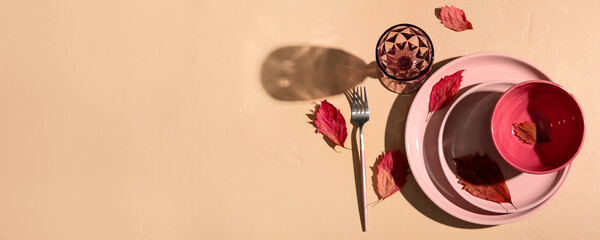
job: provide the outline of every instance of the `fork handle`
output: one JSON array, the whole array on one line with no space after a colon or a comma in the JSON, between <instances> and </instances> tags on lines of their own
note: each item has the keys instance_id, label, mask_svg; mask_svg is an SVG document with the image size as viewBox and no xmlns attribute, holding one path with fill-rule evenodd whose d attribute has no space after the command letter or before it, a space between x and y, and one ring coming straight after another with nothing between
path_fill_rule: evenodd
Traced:
<instances>
[{"instance_id":1,"label":"fork handle","mask_svg":"<svg viewBox=\"0 0 600 240\"><path fill-rule=\"evenodd\" d=\"M366 188L366 184L365 163L364 152L363 131L363 126L360 126L360 150L361 170L361 174L362 200L362 207L363 211L362 218L362 228L363 232L367 232L367 209Z\"/></svg>"}]
</instances>

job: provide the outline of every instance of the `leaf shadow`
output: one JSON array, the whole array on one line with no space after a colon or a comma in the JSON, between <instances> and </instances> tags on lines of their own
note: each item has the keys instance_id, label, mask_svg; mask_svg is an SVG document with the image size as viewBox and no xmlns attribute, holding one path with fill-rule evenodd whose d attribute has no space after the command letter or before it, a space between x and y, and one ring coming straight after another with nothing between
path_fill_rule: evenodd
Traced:
<instances>
[{"instance_id":1,"label":"leaf shadow","mask_svg":"<svg viewBox=\"0 0 600 240\"><path fill-rule=\"evenodd\" d=\"M441 11L441 7L436 8L434 9L434 13L436 18L441 20L440 15Z\"/></svg>"}]
</instances>

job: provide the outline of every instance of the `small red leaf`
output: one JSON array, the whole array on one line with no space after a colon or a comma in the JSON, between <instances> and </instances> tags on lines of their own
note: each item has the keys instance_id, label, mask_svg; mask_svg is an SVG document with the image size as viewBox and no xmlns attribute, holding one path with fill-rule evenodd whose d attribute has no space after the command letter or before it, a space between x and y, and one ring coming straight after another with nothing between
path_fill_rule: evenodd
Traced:
<instances>
[{"instance_id":1,"label":"small red leaf","mask_svg":"<svg viewBox=\"0 0 600 240\"><path fill-rule=\"evenodd\" d=\"M377 166L376 181L377 193L381 201L382 200L390 196L401 189L406 182L406 178L408 167L407 159L403 157L399 150L398 150L380 155L380 160Z\"/></svg>"},{"instance_id":2,"label":"small red leaf","mask_svg":"<svg viewBox=\"0 0 600 240\"><path fill-rule=\"evenodd\" d=\"M528 122L518 123L513 123L514 133L514 135L518 137L519 139L528 144L535 144L537 141L537 134L536 127L535 123L527 121Z\"/></svg>"},{"instance_id":3,"label":"small red leaf","mask_svg":"<svg viewBox=\"0 0 600 240\"><path fill-rule=\"evenodd\" d=\"M433 86L430 96L429 111L430 114L446 106L450 101L459 91L463 76L461 75L464 70L460 70L455 73L444 77L438 82Z\"/></svg>"},{"instance_id":4,"label":"small red leaf","mask_svg":"<svg viewBox=\"0 0 600 240\"><path fill-rule=\"evenodd\" d=\"M503 202L512 204L510 193L505 181L504 177L499 167L496 162L490 159L485 155L474 154L476 155L468 155L464 157L455 158L457 177L459 179L458 183L463 185L463 190L465 190L475 197L499 203Z\"/></svg>"},{"instance_id":5,"label":"small red leaf","mask_svg":"<svg viewBox=\"0 0 600 240\"><path fill-rule=\"evenodd\" d=\"M446 6L440 8L439 18L444 25L448 28L458 32L470 29L473 29L472 25L466 18L464 11L460 9L453 6Z\"/></svg>"},{"instance_id":6,"label":"small red leaf","mask_svg":"<svg viewBox=\"0 0 600 240\"><path fill-rule=\"evenodd\" d=\"M314 121L318 133L321 133L328 137L334 144L344 147L344 143L347 137L347 131L346 122L343 116L340 112L341 111L325 100L324 99L321 103L316 112L316 118Z\"/></svg>"}]
</instances>

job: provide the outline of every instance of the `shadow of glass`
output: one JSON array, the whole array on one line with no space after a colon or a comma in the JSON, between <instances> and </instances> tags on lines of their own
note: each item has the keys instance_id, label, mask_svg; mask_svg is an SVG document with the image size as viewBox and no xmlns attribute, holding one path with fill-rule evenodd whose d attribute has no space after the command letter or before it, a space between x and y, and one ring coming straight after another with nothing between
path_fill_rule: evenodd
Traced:
<instances>
[{"instance_id":1,"label":"shadow of glass","mask_svg":"<svg viewBox=\"0 0 600 240\"><path fill-rule=\"evenodd\" d=\"M359 58L351 54L339 49L315 46L285 46L276 49L268 55L261 68L260 78L263 87L270 96L278 100L285 101L293 101L310 100L322 98L334 95L341 94L362 82L367 77L377 78L377 67L375 62L367 64Z\"/></svg>"},{"instance_id":2,"label":"shadow of glass","mask_svg":"<svg viewBox=\"0 0 600 240\"><path fill-rule=\"evenodd\" d=\"M468 229L475 229L491 227L492 226L481 225L470 223L457 218L447 213L430 200L424 192L420 188L411 174L407 178L407 182L400 191L407 201L416 209L424 215L437 222L454 227ZM410 94L399 94L393 104L388 117L385 133L385 147L386 151L400 149L404 156L406 156L405 141L405 129L407 115L416 93ZM430 75L434 73L440 68L458 57L455 57L435 63L432 67Z\"/></svg>"}]
</instances>

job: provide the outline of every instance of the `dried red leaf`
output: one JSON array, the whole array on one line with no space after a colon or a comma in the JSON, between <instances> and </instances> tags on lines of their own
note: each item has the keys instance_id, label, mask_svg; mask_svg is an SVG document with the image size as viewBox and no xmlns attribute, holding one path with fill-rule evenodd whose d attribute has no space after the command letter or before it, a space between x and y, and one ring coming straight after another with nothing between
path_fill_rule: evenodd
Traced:
<instances>
[{"instance_id":1,"label":"dried red leaf","mask_svg":"<svg viewBox=\"0 0 600 240\"><path fill-rule=\"evenodd\" d=\"M440 8L439 18L444 25L448 28L458 32L470 29L473 29L472 25L466 18L464 11L460 9L453 6L446 6Z\"/></svg>"},{"instance_id":2,"label":"dried red leaf","mask_svg":"<svg viewBox=\"0 0 600 240\"><path fill-rule=\"evenodd\" d=\"M344 118L339 109L338 109L324 99L321 103L316 112L316 116L314 122L316 126L318 134L321 133L328 137L334 144L344 147L344 143L347 137L347 131L346 122Z\"/></svg>"},{"instance_id":3,"label":"dried red leaf","mask_svg":"<svg viewBox=\"0 0 600 240\"><path fill-rule=\"evenodd\" d=\"M464 157L455 158L457 177L459 179L458 183L463 185L463 190L465 190L475 197L499 203L512 203L510 193L505 181L504 177L499 167L496 162L490 159L485 155L474 154L476 155L468 155Z\"/></svg>"},{"instance_id":4,"label":"dried red leaf","mask_svg":"<svg viewBox=\"0 0 600 240\"><path fill-rule=\"evenodd\" d=\"M433 86L430 96L429 111L430 114L446 106L450 101L459 91L463 76L462 75L463 70L459 70L453 74L444 77L438 82ZM431 115L426 119L428 120Z\"/></svg>"},{"instance_id":5,"label":"dried red leaf","mask_svg":"<svg viewBox=\"0 0 600 240\"><path fill-rule=\"evenodd\" d=\"M403 157L399 150L398 150L380 155L380 160L377 166L376 183L378 197L382 200L390 196L401 189L406 182L406 178L408 167L407 159Z\"/></svg>"},{"instance_id":6,"label":"dried red leaf","mask_svg":"<svg viewBox=\"0 0 600 240\"><path fill-rule=\"evenodd\" d=\"M525 143L530 144L535 144L539 142L548 142L549 138L548 134L544 134L540 131L538 129L536 124L529 121L521 123L513 123L514 135L516 136Z\"/></svg>"}]
</instances>

